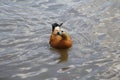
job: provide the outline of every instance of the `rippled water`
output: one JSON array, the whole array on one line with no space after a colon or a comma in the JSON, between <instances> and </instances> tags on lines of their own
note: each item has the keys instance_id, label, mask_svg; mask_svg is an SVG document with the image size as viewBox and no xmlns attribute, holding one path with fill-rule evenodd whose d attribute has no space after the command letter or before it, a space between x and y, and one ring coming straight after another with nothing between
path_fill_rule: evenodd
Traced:
<instances>
[{"instance_id":1,"label":"rippled water","mask_svg":"<svg viewBox=\"0 0 120 80\"><path fill-rule=\"evenodd\" d=\"M0 80L120 80L120 0L0 0ZM55 22L59 23L64 22L63 26L68 30L73 39L73 45L71 49L67 50L55 50L49 46L49 37L51 33L51 24Z\"/></svg>"}]
</instances>

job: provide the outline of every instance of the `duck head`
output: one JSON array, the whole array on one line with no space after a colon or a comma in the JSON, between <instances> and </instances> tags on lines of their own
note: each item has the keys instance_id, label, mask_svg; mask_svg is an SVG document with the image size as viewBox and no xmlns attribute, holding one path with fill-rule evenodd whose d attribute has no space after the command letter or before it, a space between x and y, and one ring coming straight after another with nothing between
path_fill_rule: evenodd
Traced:
<instances>
[{"instance_id":1,"label":"duck head","mask_svg":"<svg viewBox=\"0 0 120 80\"><path fill-rule=\"evenodd\" d=\"M59 24L57 23L53 23L52 26L52 30L53 34L61 36L63 39L66 39L68 35L67 31L65 29L61 28L61 27L63 23Z\"/></svg>"},{"instance_id":2,"label":"duck head","mask_svg":"<svg viewBox=\"0 0 120 80\"><path fill-rule=\"evenodd\" d=\"M56 27L61 27L63 23L57 24L59 23L53 23L52 26L52 33L54 31Z\"/></svg>"}]
</instances>

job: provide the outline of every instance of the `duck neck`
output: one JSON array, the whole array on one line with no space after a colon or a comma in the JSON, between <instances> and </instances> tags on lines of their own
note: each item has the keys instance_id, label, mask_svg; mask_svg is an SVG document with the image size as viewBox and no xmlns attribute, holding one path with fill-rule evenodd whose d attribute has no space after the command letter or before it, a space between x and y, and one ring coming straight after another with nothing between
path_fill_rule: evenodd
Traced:
<instances>
[{"instance_id":1,"label":"duck neck","mask_svg":"<svg viewBox=\"0 0 120 80\"><path fill-rule=\"evenodd\" d=\"M68 35L67 34L63 34L62 37L65 41L66 40L68 39Z\"/></svg>"}]
</instances>

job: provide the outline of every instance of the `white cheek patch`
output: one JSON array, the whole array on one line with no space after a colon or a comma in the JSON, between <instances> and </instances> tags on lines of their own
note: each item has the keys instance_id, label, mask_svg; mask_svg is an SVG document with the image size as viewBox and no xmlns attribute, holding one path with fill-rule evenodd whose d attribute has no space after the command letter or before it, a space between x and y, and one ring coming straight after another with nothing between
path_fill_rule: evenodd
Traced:
<instances>
[{"instance_id":1,"label":"white cheek patch","mask_svg":"<svg viewBox=\"0 0 120 80\"><path fill-rule=\"evenodd\" d=\"M55 27L55 30L59 31L60 29L60 27Z\"/></svg>"},{"instance_id":2,"label":"white cheek patch","mask_svg":"<svg viewBox=\"0 0 120 80\"><path fill-rule=\"evenodd\" d=\"M56 33L60 32L60 27L55 27L54 34L58 34Z\"/></svg>"}]
</instances>

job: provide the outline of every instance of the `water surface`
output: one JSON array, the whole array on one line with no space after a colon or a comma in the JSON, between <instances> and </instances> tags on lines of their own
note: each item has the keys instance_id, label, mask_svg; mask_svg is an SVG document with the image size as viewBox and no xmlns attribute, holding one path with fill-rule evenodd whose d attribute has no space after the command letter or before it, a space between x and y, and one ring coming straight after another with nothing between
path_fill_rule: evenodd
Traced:
<instances>
[{"instance_id":1,"label":"water surface","mask_svg":"<svg viewBox=\"0 0 120 80\"><path fill-rule=\"evenodd\" d=\"M0 80L119 80L120 78L120 0L0 0ZM69 33L72 37L73 41L73 45L71 49L67 50L58 50L54 49L49 46L49 39L51 32L51 24L55 22L59 23L64 22L63 27L68 30Z\"/></svg>"}]
</instances>

